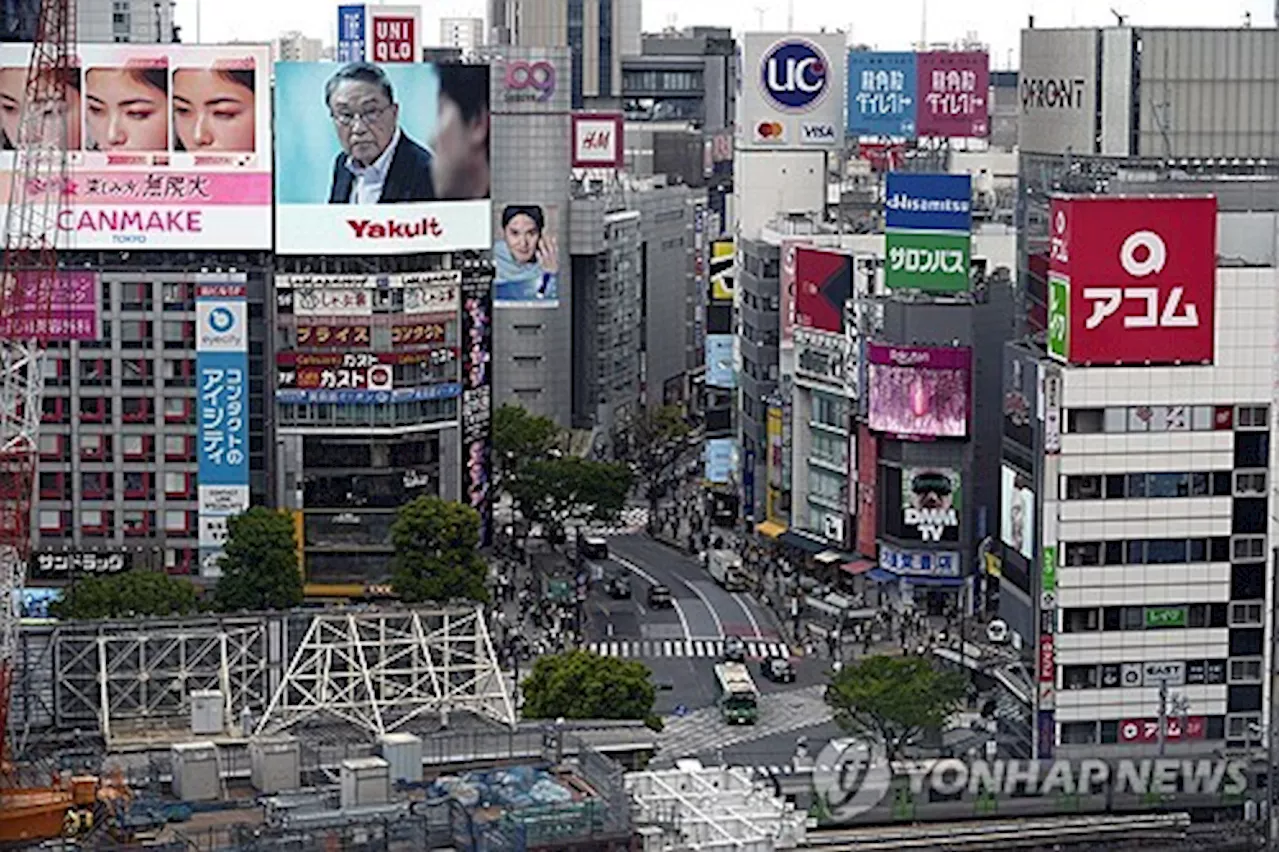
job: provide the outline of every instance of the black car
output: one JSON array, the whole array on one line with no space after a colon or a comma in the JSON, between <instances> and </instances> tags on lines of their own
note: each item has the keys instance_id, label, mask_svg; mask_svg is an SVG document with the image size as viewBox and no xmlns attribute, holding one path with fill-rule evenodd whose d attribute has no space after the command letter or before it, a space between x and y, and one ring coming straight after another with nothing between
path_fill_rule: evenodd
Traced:
<instances>
[{"instance_id":1,"label":"black car","mask_svg":"<svg viewBox=\"0 0 1280 852\"><path fill-rule=\"evenodd\" d=\"M617 576L608 580L605 587L607 595L616 600L629 599L632 594L630 579L623 576Z\"/></svg>"},{"instance_id":2,"label":"black car","mask_svg":"<svg viewBox=\"0 0 1280 852\"><path fill-rule=\"evenodd\" d=\"M734 636L730 636L725 639L724 648L724 660L732 662L745 662L746 650L745 643L738 637Z\"/></svg>"},{"instance_id":3,"label":"black car","mask_svg":"<svg viewBox=\"0 0 1280 852\"><path fill-rule=\"evenodd\" d=\"M674 602L671 591L666 585L655 585L650 587L647 599L649 607L656 609L663 608L669 608L674 606Z\"/></svg>"},{"instance_id":4,"label":"black car","mask_svg":"<svg viewBox=\"0 0 1280 852\"><path fill-rule=\"evenodd\" d=\"M761 674L769 680L780 683L790 683L796 681L796 671L790 660L784 657L771 657L761 662Z\"/></svg>"}]
</instances>

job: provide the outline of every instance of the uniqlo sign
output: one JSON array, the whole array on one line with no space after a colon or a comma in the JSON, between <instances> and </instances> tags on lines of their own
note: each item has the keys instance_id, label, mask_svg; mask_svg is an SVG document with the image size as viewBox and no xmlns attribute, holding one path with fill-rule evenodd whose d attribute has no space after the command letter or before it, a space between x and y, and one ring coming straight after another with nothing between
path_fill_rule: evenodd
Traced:
<instances>
[{"instance_id":1,"label":"uniqlo sign","mask_svg":"<svg viewBox=\"0 0 1280 852\"><path fill-rule=\"evenodd\" d=\"M1070 364L1120 365L1213 363L1214 347L1216 251L1216 200L1212 197L1063 197L1053 198L1050 210L1048 351L1051 357Z\"/></svg>"},{"instance_id":2,"label":"uniqlo sign","mask_svg":"<svg viewBox=\"0 0 1280 852\"><path fill-rule=\"evenodd\" d=\"M396 9L394 13L379 11L376 6L368 10L371 60L377 63L412 63L417 61L417 44L418 16L407 10Z\"/></svg>"}]
</instances>

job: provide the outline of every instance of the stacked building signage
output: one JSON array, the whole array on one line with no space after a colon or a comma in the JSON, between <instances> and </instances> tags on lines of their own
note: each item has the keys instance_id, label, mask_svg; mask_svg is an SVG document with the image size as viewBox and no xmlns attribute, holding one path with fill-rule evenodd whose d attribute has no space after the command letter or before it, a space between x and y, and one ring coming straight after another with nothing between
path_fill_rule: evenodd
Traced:
<instances>
[{"instance_id":1,"label":"stacked building signage","mask_svg":"<svg viewBox=\"0 0 1280 852\"><path fill-rule=\"evenodd\" d=\"M463 353L461 430L466 470L462 477L463 499L480 514L480 545L485 546L492 542L492 503L490 499L492 380L489 364L492 341L492 295L493 271L487 264L473 263L464 267L462 281L462 335Z\"/></svg>"},{"instance_id":2,"label":"stacked building signage","mask_svg":"<svg viewBox=\"0 0 1280 852\"><path fill-rule=\"evenodd\" d=\"M887 176L885 206L885 284L889 289L916 290L935 294L966 293L970 285L971 180L968 175L894 173Z\"/></svg>"},{"instance_id":3,"label":"stacked building signage","mask_svg":"<svg viewBox=\"0 0 1280 852\"><path fill-rule=\"evenodd\" d=\"M704 449L704 478L709 484L732 485L738 449L732 435L732 411L737 401L732 393L737 387L733 332L734 288L733 268L735 248L732 239L723 238L710 243L706 297L706 330L704 350L705 384L708 389L716 389L727 393L714 395L720 400L708 406L707 439Z\"/></svg>"}]
</instances>

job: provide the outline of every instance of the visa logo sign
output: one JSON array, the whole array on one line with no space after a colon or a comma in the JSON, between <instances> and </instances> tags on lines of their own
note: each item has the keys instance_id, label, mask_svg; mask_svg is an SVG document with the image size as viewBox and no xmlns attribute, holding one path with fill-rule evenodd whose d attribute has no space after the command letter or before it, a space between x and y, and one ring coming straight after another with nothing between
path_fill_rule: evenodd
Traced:
<instances>
[{"instance_id":1,"label":"visa logo sign","mask_svg":"<svg viewBox=\"0 0 1280 852\"><path fill-rule=\"evenodd\" d=\"M801 142L808 144L834 144L837 138L835 126L829 123L802 123L801 128Z\"/></svg>"},{"instance_id":2,"label":"visa logo sign","mask_svg":"<svg viewBox=\"0 0 1280 852\"><path fill-rule=\"evenodd\" d=\"M826 93L829 75L825 54L814 44L804 39L787 39L774 44L764 55L761 65L761 86L765 97L781 110L793 112L807 111L819 102Z\"/></svg>"}]
</instances>

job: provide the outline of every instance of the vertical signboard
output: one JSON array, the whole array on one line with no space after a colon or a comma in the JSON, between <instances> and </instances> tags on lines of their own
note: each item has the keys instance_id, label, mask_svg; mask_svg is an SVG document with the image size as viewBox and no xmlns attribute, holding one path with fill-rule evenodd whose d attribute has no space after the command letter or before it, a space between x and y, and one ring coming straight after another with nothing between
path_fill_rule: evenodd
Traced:
<instances>
[{"instance_id":1,"label":"vertical signboard","mask_svg":"<svg viewBox=\"0 0 1280 852\"><path fill-rule=\"evenodd\" d=\"M492 541L491 460L491 414L492 404L490 364L492 340L492 294L493 274L488 267L477 265L464 268L461 286L462 310L462 412L461 416L462 454L465 470L462 480L463 500L480 514L480 546L486 546Z\"/></svg>"},{"instance_id":2,"label":"vertical signboard","mask_svg":"<svg viewBox=\"0 0 1280 852\"><path fill-rule=\"evenodd\" d=\"M243 276L212 275L199 277L196 283L198 447L198 492L200 576L217 577L220 573L218 562L227 534L227 518L249 508L247 295Z\"/></svg>"},{"instance_id":3,"label":"vertical signboard","mask_svg":"<svg viewBox=\"0 0 1280 852\"><path fill-rule=\"evenodd\" d=\"M571 131L572 137L571 162L572 168L614 169L623 167L624 161L624 141L623 118L620 113L577 113L571 116Z\"/></svg>"},{"instance_id":4,"label":"vertical signboard","mask_svg":"<svg viewBox=\"0 0 1280 852\"><path fill-rule=\"evenodd\" d=\"M857 509L857 529L855 545L858 553L870 559L875 559L877 555L877 530L878 518L877 514L878 448L876 435L864 424L858 424L857 431L858 443L857 462L858 466L857 485L858 502Z\"/></svg>"},{"instance_id":5,"label":"vertical signboard","mask_svg":"<svg viewBox=\"0 0 1280 852\"><path fill-rule=\"evenodd\" d=\"M843 143L845 124L842 86L845 81L847 54L843 35L838 33L812 35L747 33L744 38L741 90L739 101L738 142L741 147L838 149Z\"/></svg>"},{"instance_id":6,"label":"vertical signboard","mask_svg":"<svg viewBox=\"0 0 1280 852\"><path fill-rule=\"evenodd\" d=\"M916 94L918 105L916 127L919 136L986 138L989 133L989 59L985 52L938 51L921 53L916 56L917 81Z\"/></svg>"},{"instance_id":7,"label":"vertical signboard","mask_svg":"<svg viewBox=\"0 0 1280 852\"><path fill-rule=\"evenodd\" d=\"M711 257L709 267L711 287L709 297L710 301L731 303L734 298L734 280L733 271L735 250L733 240L729 239L715 240L711 245Z\"/></svg>"},{"instance_id":8,"label":"vertical signboard","mask_svg":"<svg viewBox=\"0 0 1280 852\"><path fill-rule=\"evenodd\" d=\"M1098 144L1095 138L1099 32L1092 28L1071 30L1024 29L1021 34L1019 85L1018 146L1022 152L1056 154L1068 151L1085 156L1098 152Z\"/></svg>"},{"instance_id":9,"label":"vertical signboard","mask_svg":"<svg viewBox=\"0 0 1280 852\"><path fill-rule=\"evenodd\" d=\"M363 61L365 57L365 15L366 7L362 5L340 5L337 10L338 14L337 41L335 59L342 63Z\"/></svg>"},{"instance_id":10,"label":"vertical signboard","mask_svg":"<svg viewBox=\"0 0 1280 852\"><path fill-rule=\"evenodd\" d=\"M368 60L377 63L411 63L419 61L421 25L421 6L368 6L366 20L368 31Z\"/></svg>"},{"instance_id":11,"label":"vertical signboard","mask_svg":"<svg viewBox=\"0 0 1280 852\"><path fill-rule=\"evenodd\" d=\"M796 320L796 291L797 255L800 247L811 245L811 241L807 238L801 239L783 237L780 243L780 309L779 320L781 345L788 346L793 343Z\"/></svg>"},{"instance_id":12,"label":"vertical signboard","mask_svg":"<svg viewBox=\"0 0 1280 852\"><path fill-rule=\"evenodd\" d=\"M1052 199L1050 209L1049 308L1049 353L1056 359L1074 364L1127 365L1212 363L1214 359L1217 210L1215 197L1143 197L1063 196Z\"/></svg>"},{"instance_id":13,"label":"vertical signboard","mask_svg":"<svg viewBox=\"0 0 1280 852\"><path fill-rule=\"evenodd\" d=\"M916 54L908 52L887 52L853 51L848 56L847 115L847 133L852 136L899 137L913 138L916 134Z\"/></svg>"},{"instance_id":14,"label":"vertical signboard","mask_svg":"<svg viewBox=\"0 0 1280 852\"><path fill-rule=\"evenodd\" d=\"M783 444L783 413L780 405L769 405L766 415L766 437L767 455L766 466L767 474L765 520L777 524L785 524L786 520L782 512L781 493L784 487L782 478L783 466L782 462Z\"/></svg>"}]
</instances>

